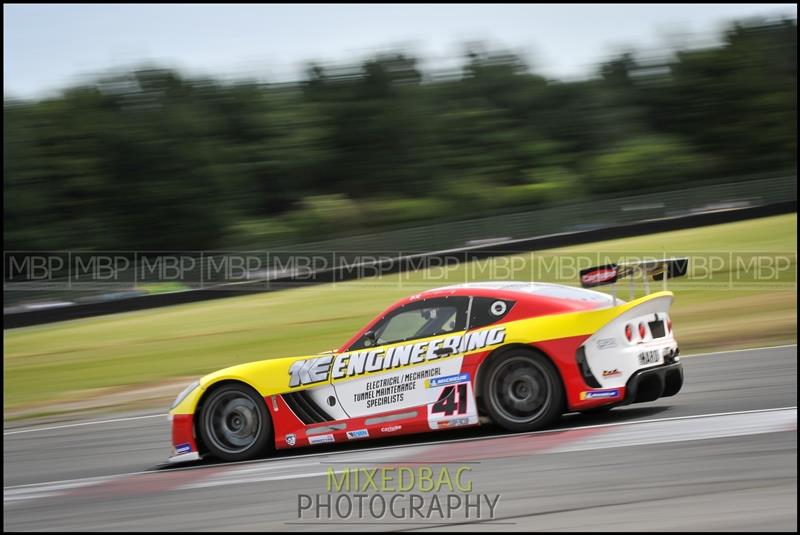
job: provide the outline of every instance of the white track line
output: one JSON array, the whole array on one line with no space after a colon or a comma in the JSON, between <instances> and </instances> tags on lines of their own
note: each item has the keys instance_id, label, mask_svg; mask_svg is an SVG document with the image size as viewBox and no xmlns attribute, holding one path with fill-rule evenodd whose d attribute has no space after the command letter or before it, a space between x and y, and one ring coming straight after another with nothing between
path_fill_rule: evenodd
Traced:
<instances>
[{"instance_id":1,"label":"white track line","mask_svg":"<svg viewBox=\"0 0 800 535\"><path fill-rule=\"evenodd\" d=\"M694 419L687 419L680 421L671 421L664 427L661 422L652 422L644 426L632 426L628 429L622 429L616 432L589 436L576 443L564 444L545 453L559 453L654 444L656 445L679 442L745 436L786 431L796 429L797 417L797 409L789 409L764 413L730 414L711 416L701 421Z\"/></svg>"},{"instance_id":2,"label":"white track line","mask_svg":"<svg viewBox=\"0 0 800 535\"><path fill-rule=\"evenodd\" d=\"M187 466L162 469L158 472L182 471L216 467L225 467L254 464L275 463L289 459L305 459L309 458L344 455L364 451L370 453L403 448L432 446L446 444L452 444L513 437L541 435L586 429L612 427L675 420L684 420L718 416L759 413L789 410L797 410L797 405L784 407L739 411L670 417L645 420L638 420L550 429L520 433L514 432L493 435L453 439L449 439L374 447L369 447L363 450L322 451L269 459L259 459L231 462L220 462L199 466Z\"/></svg>"},{"instance_id":3,"label":"white track line","mask_svg":"<svg viewBox=\"0 0 800 535\"><path fill-rule=\"evenodd\" d=\"M780 349L793 347L797 347L796 343L792 344L787 344L775 346L771 346L751 348L735 349L723 351L710 352L693 354L681 355L680 354L681 358L725 354L742 352L763 350Z\"/></svg>"},{"instance_id":4,"label":"white track line","mask_svg":"<svg viewBox=\"0 0 800 535\"><path fill-rule=\"evenodd\" d=\"M647 422L629 422L595 427L615 427L620 429L616 433L593 435L548 448L540 453L553 454L633 446L647 444L660 444L676 442L691 442L701 440L796 430L797 408L734 412L686 417L654 419ZM221 472L210 472L203 478L174 487L171 491L191 490L213 487L309 478L344 472L346 468L321 470L324 460L318 464L313 463L297 463L287 459L270 467L271 462L254 468L235 468ZM4 504L9 505L13 503L61 495L70 490L141 474L136 473L7 487L4 488ZM388 462L379 454L353 461L362 464L382 464ZM401 452L422 446L424 451L430 448L431 444L396 446L387 449L401 448ZM516 433L517 438L541 433ZM704 417L708 422L696 420ZM350 452L349 456L354 456L358 452ZM448 442L463 442L462 439ZM300 466L306 470L297 471ZM665 427L661 422L669 422Z\"/></svg>"},{"instance_id":5,"label":"white track line","mask_svg":"<svg viewBox=\"0 0 800 535\"><path fill-rule=\"evenodd\" d=\"M165 418L168 416L167 412L162 414L148 415L142 416L103 420L85 422L46 427L16 430L4 432L4 436L17 434L52 430L98 424L111 423L160 417L161 418Z\"/></svg>"},{"instance_id":6,"label":"white track line","mask_svg":"<svg viewBox=\"0 0 800 535\"><path fill-rule=\"evenodd\" d=\"M6 431L2 434L5 436L26 433L53 430L81 426L128 421L157 417L166 418L169 414L163 413L164 414L147 415L143 416L93 421L55 426ZM752 351L776 349L794 347L798 344L786 344L788 345L773 346L753 348L737 349L718 352L713 352L685 355L681 355L681 358L685 358L714 355L722 355L747 351Z\"/></svg>"},{"instance_id":7,"label":"white track line","mask_svg":"<svg viewBox=\"0 0 800 535\"><path fill-rule=\"evenodd\" d=\"M329 474L328 470L321 471L291 474L270 476L259 476L207 481L179 486L175 491L189 490L222 486L237 485L275 481L296 479L300 479L323 476ZM333 472L339 474L347 470L345 469L340 469Z\"/></svg>"},{"instance_id":8,"label":"white track line","mask_svg":"<svg viewBox=\"0 0 800 535\"><path fill-rule=\"evenodd\" d=\"M747 414L765 413L779 411L796 410L797 406L786 407L694 415L619 422L586 426L578 426L521 433L511 433L480 437L474 437L426 442L394 445L369 448L368 453L404 448L425 447L446 444L451 444L503 438L532 436L585 429L617 427L668 421L697 419L701 418ZM16 485L3 488L7 490L58 484L82 482L86 481L91 482L101 480L146 474L157 474L169 472L225 467L234 467L244 465L278 463L282 461L353 454L357 454L360 450L347 450L343 451L326 451L269 459L258 459L246 461L219 463L197 466L180 467L169 469L141 471L104 476ZM366 462L363 464L377 464L383 461Z\"/></svg>"},{"instance_id":9,"label":"white track line","mask_svg":"<svg viewBox=\"0 0 800 535\"><path fill-rule=\"evenodd\" d=\"M785 410L746 414L730 414L706 417L703 421L688 419L677 421L665 419L658 422L650 422L648 426L624 426L611 433L603 433L572 439L561 445L550 446L536 453L553 454L645 445L655 445L680 442L688 442L796 430L797 416L796 409ZM277 474L273 471L256 472L234 469L226 473L211 474L209 479L190 482L180 486L175 490L187 490L230 485L246 484L291 479L299 479L325 475L346 473L351 467L328 468L325 472L320 472L314 464L306 464L303 471L287 474ZM393 460L368 458L354 459L353 465L365 465L404 462L402 458ZM438 464L435 460L429 464Z\"/></svg>"}]
</instances>

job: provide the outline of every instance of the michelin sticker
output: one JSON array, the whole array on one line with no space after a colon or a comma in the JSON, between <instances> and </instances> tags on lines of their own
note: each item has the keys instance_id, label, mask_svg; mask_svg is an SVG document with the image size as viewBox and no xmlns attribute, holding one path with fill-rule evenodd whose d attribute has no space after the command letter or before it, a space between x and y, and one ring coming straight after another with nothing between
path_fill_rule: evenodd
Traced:
<instances>
[{"instance_id":1,"label":"michelin sticker","mask_svg":"<svg viewBox=\"0 0 800 535\"><path fill-rule=\"evenodd\" d=\"M618 397L620 393L619 389L612 389L610 390L603 390L587 391L581 392L580 397L581 400L591 399L610 398Z\"/></svg>"},{"instance_id":2,"label":"michelin sticker","mask_svg":"<svg viewBox=\"0 0 800 535\"><path fill-rule=\"evenodd\" d=\"M176 454L180 454L187 453L191 452L191 445L188 443L184 443L179 445L175 447Z\"/></svg>"},{"instance_id":3,"label":"michelin sticker","mask_svg":"<svg viewBox=\"0 0 800 535\"><path fill-rule=\"evenodd\" d=\"M466 382L470 380L470 373L462 373L460 374L441 377L437 377L425 380L425 384L426 388L431 388L453 384L459 383Z\"/></svg>"}]
</instances>

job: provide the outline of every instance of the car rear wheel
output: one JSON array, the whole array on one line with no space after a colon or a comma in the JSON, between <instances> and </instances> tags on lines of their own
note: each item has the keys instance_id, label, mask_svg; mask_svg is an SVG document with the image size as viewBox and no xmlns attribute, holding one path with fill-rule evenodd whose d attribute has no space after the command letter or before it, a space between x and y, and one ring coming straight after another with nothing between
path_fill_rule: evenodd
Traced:
<instances>
[{"instance_id":1,"label":"car rear wheel","mask_svg":"<svg viewBox=\"0 0 800 535\"><path fill-rule=\"evenodd\" d=\"M483 375L480 387L483 404L492 420L503 428L513 431L530 431L543 428L557 420L563 412L564 389L555 366L544 355L524 350L513 350L508 353L497 355L488 362L488 366Z\"/></svg>"},{"instance_id":2,"label":"car rear wheel","mask_svg":"<svg viewBox=\"0 0 800 535\"><path fill-rule=\"evenodd\" d=\"M265 451L272 434L271 420L264 401L255 390L245 384L229 384L212 391L202 405L199 429L204 444L211 455L226 461L238 461L252 459Z\"/></svg>"}]
</instances>

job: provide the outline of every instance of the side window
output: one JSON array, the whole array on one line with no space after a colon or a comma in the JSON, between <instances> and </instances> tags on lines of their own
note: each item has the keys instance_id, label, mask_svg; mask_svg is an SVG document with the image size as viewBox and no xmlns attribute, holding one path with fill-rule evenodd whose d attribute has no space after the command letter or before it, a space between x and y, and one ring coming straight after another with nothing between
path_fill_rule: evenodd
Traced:
<instances>
[{"instance_id":1,"label":"side window","mask_svg":"<svg viewBox=\"0 0 800 535\"><path fill-rule=\"evenodd\" d=\"M516 301L482 297L474 297L471 308L469 325L469 329L477 328L492 324L500 320L510 312Z\"/></svg>"},{"instance_id":2,"label":"side window","mask_svg":"<svg viewBox=\"0 0 800 535\"><path fill-rule=\"evenodd\" d=\"M466 326L466 314L469 298L457 296L455 297L429 299L408 304L392 311L373 327L371 332L374 339L374 343L365 336L358 340L349 350L363 349L372 345L381 345L435 336L464 330Z\"/></svg>"}]
</instances>

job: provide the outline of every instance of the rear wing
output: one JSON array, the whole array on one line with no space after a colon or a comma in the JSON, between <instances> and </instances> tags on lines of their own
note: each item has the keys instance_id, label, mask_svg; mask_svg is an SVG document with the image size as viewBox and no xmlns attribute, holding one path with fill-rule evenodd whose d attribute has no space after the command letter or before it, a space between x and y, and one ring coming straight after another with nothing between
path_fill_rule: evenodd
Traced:
<instances>
[{"instance_id":1,"label":"rear wing","mask_svg":"<svg viewBox=\"0 0 800 535\"><path fill-rule=\"evenodd\" d=\"M616 305L616 283L621 279L641 276L644 284L645 294L649 294L649 279L656 281L663 281L663 290L667 288L667 279L686 275L688 268L688 258L672 258L674 259L645 260L620 264L609 264L585 269L580 271L580 278L582 287L587 288L605 285L612 285L612 292ZM633 293L633 285L630 292Z\"/></svg>"}]
</instances>

